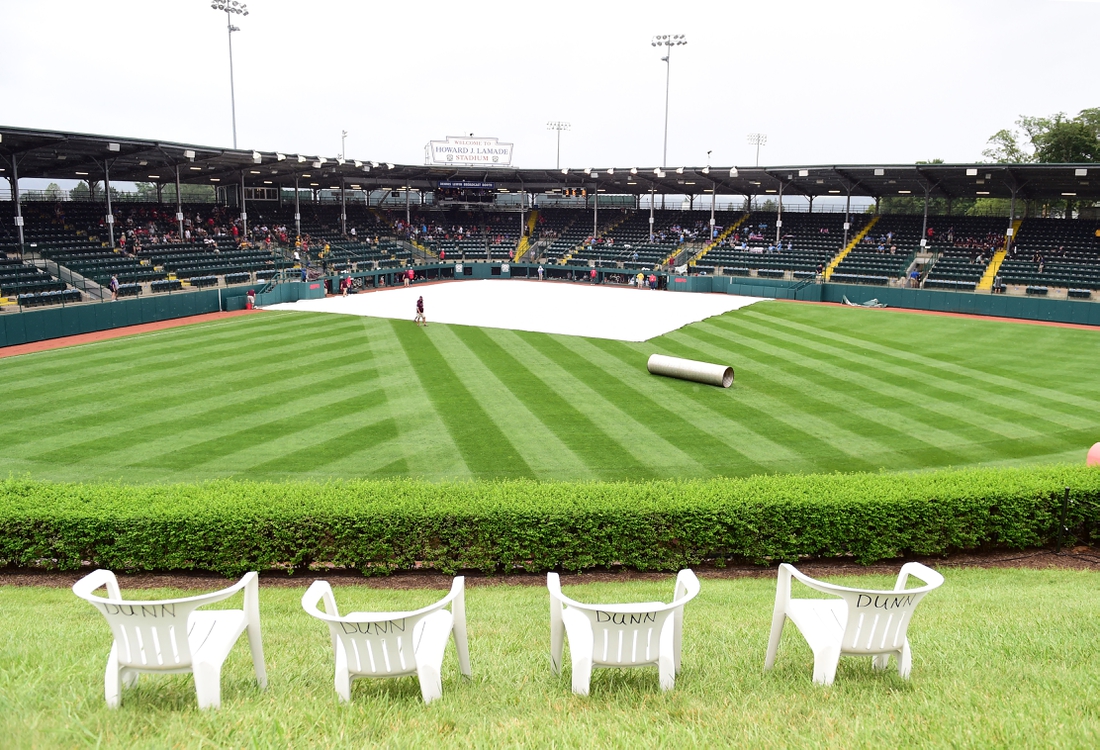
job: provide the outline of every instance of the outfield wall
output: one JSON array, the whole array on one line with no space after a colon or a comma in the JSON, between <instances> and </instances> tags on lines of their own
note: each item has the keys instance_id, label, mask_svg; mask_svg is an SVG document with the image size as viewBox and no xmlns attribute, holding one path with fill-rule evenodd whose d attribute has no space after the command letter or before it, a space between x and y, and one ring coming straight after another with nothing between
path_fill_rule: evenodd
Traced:
<instances>
[{"instance_id":1,"label":"outfield wall","mask_svg":"<svg viewBox=\"0 0 1100 750\"><path fill-rule=\"evenodd\" d=\"M1100 304L1084 301L828 283L816 284L751 277L706 276L683 276L665 275L668 290L701 293L723 293L756 297L842 303L845 296L856 305L874 299L893 308L969 314L1100 326ZM126 299L109 303L68 305L0 315L0 347L226 310L244 309L246 292L255 285L238 285L230 288L198 290L182 293ZM538 264L465 263L461 274L454 274L455 264L441 263L415 267L431 281L444 279L537 278ZM259 306L325 297L327 283L330 289L338 289L338 275L309 282L283 282L256 298ZM402 268L352 273L368 288L384 288L399 285ZM548 279L589 274L589 267L543 266ZM626 274L622 268L596 268L599 281L607 274Z\"/></svg>"}]
</instances>

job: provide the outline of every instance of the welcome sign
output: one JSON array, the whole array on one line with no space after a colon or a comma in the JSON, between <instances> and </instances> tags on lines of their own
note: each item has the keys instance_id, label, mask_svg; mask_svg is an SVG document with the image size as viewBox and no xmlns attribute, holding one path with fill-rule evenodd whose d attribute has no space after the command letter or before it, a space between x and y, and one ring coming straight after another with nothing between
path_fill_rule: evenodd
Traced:
<instances>
[{"instance_id":1,"label":"welcome sign","mask_svg":"<svg viewBox=\"0 0 1100 750\"><path fill-rule=\"evenodd\" d=\"M501 142L496 138L484 137L459 137L449 136L444 140L432 140L425 147L425 163L432 166L449 165L457 166L506 167L511 166L513 144Z\"/></svg>"}]
</instances>

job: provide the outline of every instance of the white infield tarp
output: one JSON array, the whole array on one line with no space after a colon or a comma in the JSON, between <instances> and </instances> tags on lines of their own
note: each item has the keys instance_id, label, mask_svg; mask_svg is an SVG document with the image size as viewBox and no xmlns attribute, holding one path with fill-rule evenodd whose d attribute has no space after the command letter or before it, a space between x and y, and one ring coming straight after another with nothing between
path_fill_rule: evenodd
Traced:
<instances>
[{"instance_id":1,"label":"white infield tarp","mask_svg":"<svg viewBox=\"0 0 1100 750\"><path fill-rule=\"evenodd\" d=\"M264 309L309 312L318 312L410 320L414 317L417 297L423 296L428 324L444 323L641 342L707 318L747 306L763 299L733 295L689 293L535 280L477 280L394 288L357 294L273 305Z\"/></svg>"}]
</instances>

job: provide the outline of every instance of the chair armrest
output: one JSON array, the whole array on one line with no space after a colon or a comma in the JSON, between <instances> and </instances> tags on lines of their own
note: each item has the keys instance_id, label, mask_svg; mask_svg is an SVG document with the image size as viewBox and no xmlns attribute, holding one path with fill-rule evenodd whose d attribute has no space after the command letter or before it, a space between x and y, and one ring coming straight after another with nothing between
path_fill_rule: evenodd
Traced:
<instances>
[{"instance_id":1,"label":"chair armrest","mask_svg":"<svg viewBox=\"0 0 1100 750\"><path fill-rule=\"evenodd\" d=\"M918 562L911 562L903 565L894 588L895 591L900 591L906 588L908 576L912 576L919 579L927 586L931 588L936 588L944 583L944 578L940 573Z\"/></svg>"},{"instance_id":2,"label":"chair armrest","mask_svg":"<svg viewBox=\"0 0 1100 750\"><path fill-rule=\"evenodd\" d=\"M302 607L309 614L319 619L338 618L339 614L330 584L326 581L317 580L306 591L301 600ZM325 611L321 611L318 607L318 603L323 600L325 607Z\"/></svg>"},{"instance_id":3,"label":"chair armrest","mask_svg":"<svg viewBox=\"0 0 1100 750\"><path fill-rule=\"evenodd\" d=\"M85 599L92 597L92 593L100 587L106 586L109 600L121 600L122 598L116 575L112 571L104 569L98 569L77 581L72 588L74 594Z\"/></svg>"}]
</instances>

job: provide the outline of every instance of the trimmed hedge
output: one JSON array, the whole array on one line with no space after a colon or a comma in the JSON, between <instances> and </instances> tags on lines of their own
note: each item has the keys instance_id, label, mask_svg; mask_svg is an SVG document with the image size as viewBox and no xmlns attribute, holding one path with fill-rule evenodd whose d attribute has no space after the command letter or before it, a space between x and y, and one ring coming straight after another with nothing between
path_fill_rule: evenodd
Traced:
<instances>
[{"instance_id":1,"label":"trimmed hedge","mask_svg":"<svg viewBox=\"0 0 1100 750\"><path fill-rule=\"evenodd\" d=\"M284 568L291 572L319 563L373 574L412 569L511 571L577 570L618 564L642 570L673 570L702 563L795 561L802 558L850 556L863 563L909 555L935 555L963 549L1038 547L1054 540L1064 487L1071 486L1073 502L1067 524L1073 530L1096 526L1100 471L1083 467L1051 466L1038 468L947 470L913 474L782 475L732 479L619 483L458 482L437 484L415 480L263 483L230 480L172 485L71 484L15 479L0 482L0 565L69 569L88 563L116 570L192 570L237 575L245 571Z\"/></svg>"}]
</instances>

